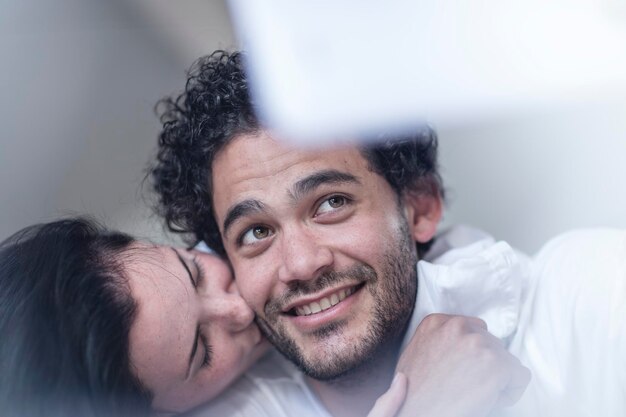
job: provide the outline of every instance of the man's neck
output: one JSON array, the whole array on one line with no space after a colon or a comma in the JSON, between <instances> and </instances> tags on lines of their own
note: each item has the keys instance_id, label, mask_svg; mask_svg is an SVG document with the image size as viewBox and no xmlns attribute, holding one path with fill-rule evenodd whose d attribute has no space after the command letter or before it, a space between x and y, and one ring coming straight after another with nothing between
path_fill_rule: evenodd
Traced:
<instances>
[{"instance_id":1,"label":"man's neck","mask_svg":"<svg viewBox=\"0 0 626 417\"><path fill-rule=\"evenodd\" d=\"M376 399L388 389L392 380L397 360L397 353L394 351L378 357L343 378L330 382L321 381L307 378L309 385L333 417L362 417L366 416L375 403Z\"/></svg>"}]
</instances>

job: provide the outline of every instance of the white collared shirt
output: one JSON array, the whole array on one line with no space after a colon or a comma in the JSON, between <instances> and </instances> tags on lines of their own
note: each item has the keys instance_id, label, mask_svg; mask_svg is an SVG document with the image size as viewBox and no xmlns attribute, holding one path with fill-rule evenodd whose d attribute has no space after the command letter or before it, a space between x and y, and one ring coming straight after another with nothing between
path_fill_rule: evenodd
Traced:
<instances>
[{"instance_id":1,"label":"white collared shirt","mask_svg":"<svg viewBox=\"0 0 626 417\"><path fill-rule=\"evenodd\" d=\"M604 229L587 229L567 233L549 241L533 260L531 284L521 312L518 328L508 349L532 370L532 379L521 400L513 407L505 409L494 415L510 417L524 416L617 417L626 416L626 230Z\"/></svg>"}]
</instances>

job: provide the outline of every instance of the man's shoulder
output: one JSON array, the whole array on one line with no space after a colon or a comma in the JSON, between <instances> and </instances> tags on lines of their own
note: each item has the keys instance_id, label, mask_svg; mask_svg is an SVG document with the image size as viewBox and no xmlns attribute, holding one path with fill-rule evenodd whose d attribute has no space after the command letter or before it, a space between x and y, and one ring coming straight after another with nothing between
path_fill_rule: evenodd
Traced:
<instances>
[{"instance_id":1,"label":"man's shoulder","mask_svg":"<svg viewBox=\"0 0 626 417\"><path fill-rule=\"evenodd\" d=\"M604 325L620 325L623 329L626 318L626 230L602 228L576 230L558 236L547 243L533 259L533 266L536 283L535 297L542 307L551 309L550 313L553 317L576 322L575 329L593 330Z\"/></svg>"},{"instance_id":2,"label":"man's shoulder","mask_svg":"<svg viewBox=\"0 0 626 417\"><path fill-rule=\"evenodd\" d=\"M556 261L568 266L582 267L585 269L603 267L605 264L623 260L626 247L626 229L602 228L590 228L570 231L562 234L548 241L540 250L535 257L535 261L541 268L550 267ZM623 265L620 261L619 266Z\"/></svg>"},{"instance_id":3,"label":"man's shoulder","mask_svg":"<svg viewBox=\"0 0 626 417\"><path fill-rule=\"evenodd\" d=\"M549 240L533 259L533 283L530 296L523 316L521 328L511 349L533 373L533 379L522 401L512 411L543 409L541 415L624 415L625 409L623 381L626 377L626 230L608 229L583 229L565 233Z\"/></svg>"}]
</instances>

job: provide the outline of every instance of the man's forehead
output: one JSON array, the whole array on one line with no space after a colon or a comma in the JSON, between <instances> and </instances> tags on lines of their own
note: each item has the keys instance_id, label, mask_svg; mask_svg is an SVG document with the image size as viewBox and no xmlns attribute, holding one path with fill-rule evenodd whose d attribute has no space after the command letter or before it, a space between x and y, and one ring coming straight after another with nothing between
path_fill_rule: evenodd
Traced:
<instances>
[{"instance_id":1,"label":"man's forehead","mask_svg":"<svg viewBox=\"0 0 626 417\"><path fill-rule=\"evenodd\" d=\"M351 177L358 183L360 178L368 171L368 165L357 146L332 149L305 149L291 147L276 140L266 133L253 134L255 135L243 135L234 139L216 156L213 166L213 201L216 217L220 224L232 211L242 205L250 208L250 201L258 205L258 202L281 201L287 198L293 201L299 190L298 184L315 175L326 175L331 171L336 179L345 173L344 178Z\"/></svg>"},{"instance_id":2,"label":"man's forehead","mask_svg":"<svg viewBox=\"0 0 626 417\"><path fill-rule=\"evenodd\" d=\"M345 146L340 148L314 149L296 148L273 138L268 132L262 131L254 134L241 135L235 138L217 154L213 164L213 172L214 180L235 174L236 179L259 178L283 174L287 171L293 175L297 175L302 171L306 171L324 167L342 168L346 169L361 168L367 164L358 146Z\"/></svg>"}]
</instances>

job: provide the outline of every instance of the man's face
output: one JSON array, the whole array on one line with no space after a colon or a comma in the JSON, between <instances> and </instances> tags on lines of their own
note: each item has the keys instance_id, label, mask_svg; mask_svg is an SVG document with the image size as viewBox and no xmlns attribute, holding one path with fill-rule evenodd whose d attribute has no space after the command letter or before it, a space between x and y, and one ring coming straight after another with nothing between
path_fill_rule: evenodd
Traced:
<instances>
[{"instance_id":1,"label":"man's face","mask_svg":"<svg viewBox=\"0 0 626 417\"><path fill-rule=\"evenodd\" d=\"M377 356L382 349L396 347L411 313L416 295L415 249L406 203L396 194L384 178L368 169L368 163L356 147L329 151L305 151L286 148L262 132L257 135L245 135L237 138L219 152L213 163L213 196L216 219L242 295L257 314L258 323L272 343L309 375L318 379L332 379L345 374Z\"/></svg>"}]
</instances>

